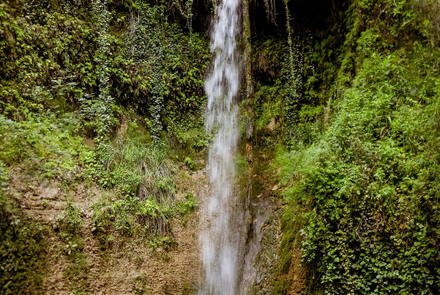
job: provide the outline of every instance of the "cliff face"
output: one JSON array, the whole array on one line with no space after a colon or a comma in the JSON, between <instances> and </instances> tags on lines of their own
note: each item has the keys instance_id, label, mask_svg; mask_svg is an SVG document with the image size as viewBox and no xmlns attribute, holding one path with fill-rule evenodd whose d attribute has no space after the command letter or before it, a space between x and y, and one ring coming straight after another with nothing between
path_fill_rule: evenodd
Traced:
<instances>
[{"instance_id":1,"label":"cliff face","mask_svg":"<svg viewBox=\"0 0 440 295\"><path fill-rule=\"evenodd\" d=\"M205 100L204 79L210 69L209 33L214 3L209 1L161 3L141 1L43 1L21 0L0 3L0 240L0 291L5 294L28 293L30 285L36 293L74 293L195 294L204 276L200 262L199 233L204 226L200 210L210 193L205 164L213 134L207 134L204 125ZM436 0L396 1L379 0L315 1L285 1L244 1L239 10L243 27L238 49L243 61L239 110L240 142L234 157L239 176L235 184L238 211L236 236L240 244L238 288L242 294L439 294L439 152L439 74L440 6Z\"/></svg>"}]
</instances>

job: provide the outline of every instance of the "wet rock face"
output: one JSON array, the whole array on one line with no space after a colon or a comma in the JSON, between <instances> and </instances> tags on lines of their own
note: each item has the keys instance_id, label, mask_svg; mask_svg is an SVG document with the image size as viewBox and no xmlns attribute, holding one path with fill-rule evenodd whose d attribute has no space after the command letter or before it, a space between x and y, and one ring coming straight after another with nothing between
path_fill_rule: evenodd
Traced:
<instances>
[{"instance_id":1,"label":"wet rock face","mask_svg":"<svg viewBox=\"0 0 440 295\"><path fill-rule=\"evenodd\" d=\"M268 197L266 198L256 198L250 201L249 208L250 215L252 219L247 235L247 239L244 252L242 275L239 288L240 294L246 295L255 294L268 294L272 292L276 274L276 268L278 264L279 257L278 256L281 239L280 219L282 214L280 208L278 199Z\"/></svg>"}]
</instances>

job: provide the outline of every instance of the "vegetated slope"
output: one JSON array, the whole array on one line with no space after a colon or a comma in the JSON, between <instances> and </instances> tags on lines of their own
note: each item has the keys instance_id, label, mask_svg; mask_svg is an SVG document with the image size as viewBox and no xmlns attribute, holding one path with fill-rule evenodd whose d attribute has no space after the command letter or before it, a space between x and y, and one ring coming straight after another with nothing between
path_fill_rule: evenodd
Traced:
<instances>
[{"instance_id":1,"label":"vegetated slope","mask_svg":"<svg viewBox=\"0 0 440 295\"><path fill-rule=\"evenodd\" d=\"M288 275L293 248L302 247L302 262L308 273L307 293L313 294L438 294L440 289L439 247L440 213L439 209L440 187L439 123L440 95L439 5L437 1L349 1L343 13L333 14L325 36L316 41L305 64L306 72L296 116L297 130L291 138L285 138L288 147L278 152L277 162L280 167L281 183L287 186L283 196L289 207L283 218L282 262L277 292L283 294L295 292L289 287L293 278ZM345 33L345 42L334 43ZM307 71L311 64L320 71ZM306 116L316 110L312 121ZM335 72L327 72L324 68L333 68Z\"/></svg>"},{"instance_id":2,"label":"vegetated slope","mask_svg":"<svg viewBox=\"0 0 440 295\"><path fill-rule=\"evenodd\" d=\"M0 294L38 294L46 292L84 294L100 290L119 293L174 292L193 292L198 280L198 259L196 230L198 218L195 213L203 181L203 164L194 159L204 155L207 142L201 112L204 102L203 79L210 57L207 39L203 34L185 31L173 17L167 17L163 5L152 6L142 1L117 2L97 1L6 1L0 4L0 145L0 257ZM126 266L125 273L118 272L116 260ZM196 183L187 176L199 169ZM98 283L104 277L108 278L106 285ZM164 273L150 274L162 268ZM169 258L176 263L167 266ZM177 13L177 3L171 7ZM134 248L133 243L143 245Z\"/></svg>"}]
</instances>

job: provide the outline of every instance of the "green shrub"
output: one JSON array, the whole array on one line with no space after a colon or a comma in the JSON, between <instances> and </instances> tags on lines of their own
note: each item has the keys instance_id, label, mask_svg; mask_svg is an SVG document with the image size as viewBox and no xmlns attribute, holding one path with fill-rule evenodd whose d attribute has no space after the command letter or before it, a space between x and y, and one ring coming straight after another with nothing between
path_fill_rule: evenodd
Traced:
<instances>
[{"instance_id":1,"label":"green shrub","mask_svg":"<svg viewBox=\"0 0 440 295\"><path fill-rule=\"evenodd\" d=\"M79 207L70 202L68 202L67 206L63 213L56 218L56 228L63 232L71 236L74 236L81 232L82 227L83 223L83 210Z\"/></svg>"},{"instance_id":2,"label":"green shrub","mask_svg":"<svg viewBox=\"0 0 440 295\"><path fill-rule=\"evenodd\" d=\"M179 212L180 213L184 215L190 213L194 211L197 206L196 200L195 199L192 193L186 193L185 196L185 200L177 205L177 209Z\"/></svg>"}]
</instances>

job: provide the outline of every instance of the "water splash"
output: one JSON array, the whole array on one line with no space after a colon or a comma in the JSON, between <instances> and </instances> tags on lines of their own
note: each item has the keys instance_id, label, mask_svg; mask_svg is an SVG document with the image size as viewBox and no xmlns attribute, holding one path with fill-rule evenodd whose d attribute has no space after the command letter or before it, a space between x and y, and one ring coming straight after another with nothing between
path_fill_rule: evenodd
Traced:
<instances>
[{"instance_id":1,"label":"water splash","mask_svg":"<svg viewBox=\"0 0 440 295\"><path fill-rule=\"evenodd\" d=\"M199 293L212 295L223 294L230 295L235 294L236 280L236 270L238 245L233 240L230 226L231 217L230 208L233 201L232 187L234 176L233 154L237 146L238 134L237 120L238 108L234 101L240 89L238 56L236 50L236 39L240 30L239 21L239 0L224 0L216 8L216 17L211 35L211 50L214 54L212 73L208 76L205 82L205 89L208 99L208 109L206 121L207 133L215 128L217 132L209 151L208 168L211 180L212 194L204 209L205 229L201 236L203 259L206 280Z\"/></svg>"}]
</instances>

